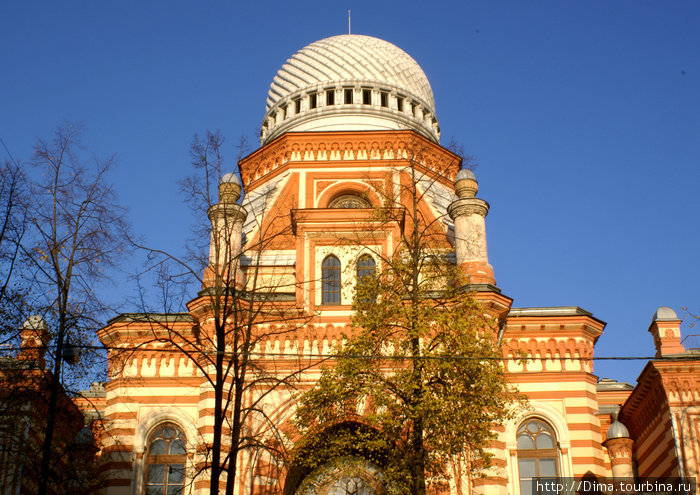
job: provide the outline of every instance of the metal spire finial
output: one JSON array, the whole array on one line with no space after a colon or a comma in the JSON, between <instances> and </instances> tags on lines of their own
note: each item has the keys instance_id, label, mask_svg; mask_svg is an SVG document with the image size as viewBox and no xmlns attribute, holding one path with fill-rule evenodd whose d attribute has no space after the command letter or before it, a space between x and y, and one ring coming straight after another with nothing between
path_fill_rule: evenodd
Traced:
<instances>
[{"instance_id":1,"label":"metal spire finial","mask_svg":"<svg viewBox=\"0 0 700 495\"><path fill-rule=\"evenodd\" d=\"M348 10L348 34L351 34L351 10Z\"/></svg>"}]
</instances>

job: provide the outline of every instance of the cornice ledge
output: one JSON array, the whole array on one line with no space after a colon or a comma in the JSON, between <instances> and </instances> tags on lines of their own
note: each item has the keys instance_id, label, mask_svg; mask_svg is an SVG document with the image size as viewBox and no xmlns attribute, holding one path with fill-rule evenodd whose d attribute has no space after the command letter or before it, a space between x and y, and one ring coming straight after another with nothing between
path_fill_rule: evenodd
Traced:
<instances>
[{"instance_id":1,"label":"cornice ledge","mask_svg":"<svg viewBox=\"0 0 700 495\"><path fill-rule=\"evenodd\" d=\"M477 198L464 198L453 201L448 207L448 213L450 218L454 220L459 217L474 214L476 214L486 218L489 210L489 204L484 200Z\"/></svg>"}]
</instances>

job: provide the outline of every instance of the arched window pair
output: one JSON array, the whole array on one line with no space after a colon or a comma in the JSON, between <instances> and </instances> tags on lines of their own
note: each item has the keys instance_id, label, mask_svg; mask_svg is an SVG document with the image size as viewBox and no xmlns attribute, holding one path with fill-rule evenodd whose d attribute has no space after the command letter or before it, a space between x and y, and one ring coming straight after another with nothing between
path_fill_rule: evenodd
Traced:
<instances>
[{"instance_id":1,"label":"arched window pair","mask_svg":"<svg viewBox=\"0 0 700 495\"><path fill-rule=\"evenodd\" d=\"M181 495L184 488L186 459L187 461L185 436L177 426L171 423L167 423L158 427L150 436L146 453L146 495Z\"/></svg>"},{"instance_id":2,"label":"arched window pair","mask_svg":"<svg viewBox=\"0 0 700 495\"><path fill-rule=\"evenodd\" d=\"M322 304L341 304L341 266L340 261L335 255L329 255L322 261ZM369 254L364 254L357 260L357 280L360 281L364 278L374 275L376 264L373 258Z\"/></svg>"},{"instance_id":3,"label":"arched window pair","mask_svg":"<svg viewBox=\"0 0 700 495\"><path fill-rule=\"evenodd\" d=\"M559 476L557 443L552 427L539 418L528 418L519 427L517 433L517 452L521 495L533 495L539 492L533 489L533 480L539 478L555 478Z\"/></svg>"}]
</instances>

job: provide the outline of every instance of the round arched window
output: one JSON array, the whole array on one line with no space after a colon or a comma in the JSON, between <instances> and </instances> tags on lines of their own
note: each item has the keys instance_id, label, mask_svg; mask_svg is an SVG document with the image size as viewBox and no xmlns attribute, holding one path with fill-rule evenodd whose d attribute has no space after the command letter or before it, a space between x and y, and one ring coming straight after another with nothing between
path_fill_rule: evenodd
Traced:
<instances>
[{"instance_id":1,"label":"round arched window","mask_svg":"<svg viewBox=\"0 0 700 495\"><path fill-rule=\"evenodd\" d=\"M387 492L382 482L383 477L380 467L369 461L352 456L330 460L317 468L305 478L294 492L295 495L383 495Z\"/></svg>"},{"instance_id":2,"label":"round arched window","mask_svg":"<svg viewBox=\"0 0 700 495\"><path fill-rule=\"evenodd\" d=\"M539 418L528 418L519 427L517 433L517 449L520 483L521 494L525 495L533 492L532 480L536 478L556 478L558 474L558 454L556 438L551 426Z\"/></svg>"},{"instance_id":3,"label":"round arched window","mask_svg":"<svg viewBox=\"0 0 700 495\"><path fill-rule=\"evenodd\" d=\"M376 492L369 483L359 476L353 475L355 476L345 476L335 481L332 485L327 493L329 495L376 495Z\"/></svg>"},{"instance_id":4,"label":"round arched window","mask_svg":"<svg viewBox=\"0 0 700 495\"><path fill-rule=\"evenodd\" d=\"M353 194L344 194L336 198L330 203L329 208L353 208L357 209L372 208L368 201L361 197Z\"/></svg>"},{"instance_id":5,"label":"round arched window","mask_svg":"<svg viewBox=\"0 0 700 495\"><path fill-rule=\"evenodd\" d=\"M179 495L183 493L186 460L187 460L184 435L178 427L170 422L158 427L150 436L146 456L146 495Z\"/></svg>"}]
</instances>

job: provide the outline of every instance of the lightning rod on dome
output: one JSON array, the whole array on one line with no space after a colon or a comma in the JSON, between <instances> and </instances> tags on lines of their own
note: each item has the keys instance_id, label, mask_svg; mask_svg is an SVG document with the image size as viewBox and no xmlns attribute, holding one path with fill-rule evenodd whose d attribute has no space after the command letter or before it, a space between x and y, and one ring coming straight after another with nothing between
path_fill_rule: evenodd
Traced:
<instances>
[{"instance_id":1,"label":"lightning rod on dome","mask_svg":"<svg viewBox=\"0 0 700 495\"><path fill-rule=\"evenodd\" d=\"M348 34L351 34L351 10L348 10Z\"/></svg>"}]
</instances>

